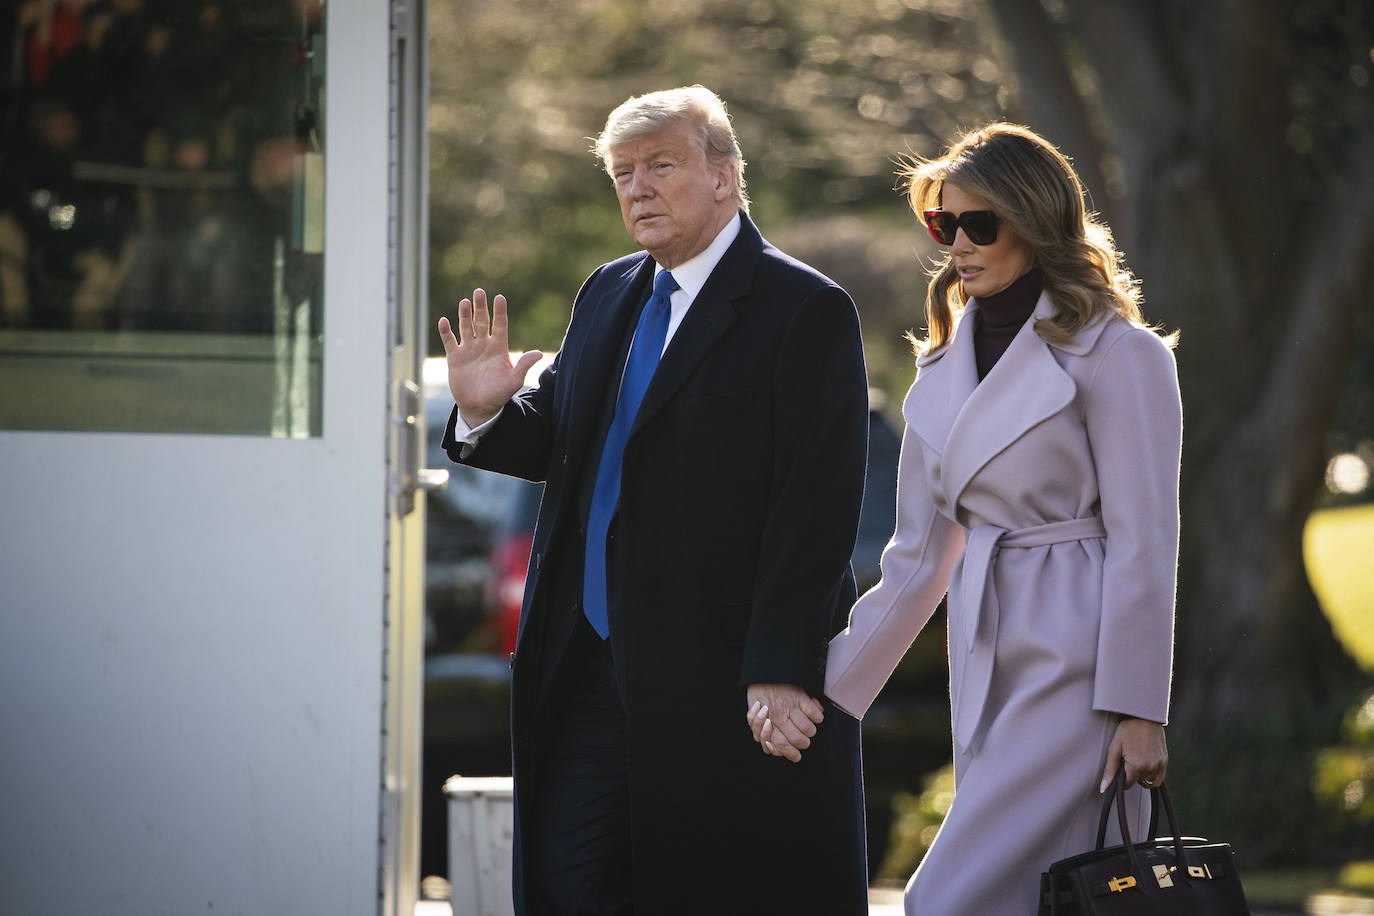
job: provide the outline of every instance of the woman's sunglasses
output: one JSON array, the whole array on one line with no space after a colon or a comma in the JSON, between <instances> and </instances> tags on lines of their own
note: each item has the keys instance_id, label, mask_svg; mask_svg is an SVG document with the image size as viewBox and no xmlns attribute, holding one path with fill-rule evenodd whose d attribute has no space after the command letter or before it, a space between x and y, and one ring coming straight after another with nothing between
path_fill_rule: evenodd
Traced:
<instances>
[{"instance_id":1,"label":"woman's sunglasses","mask_svg":"<svg viewBox=\"0 0 1374 916\"><path fill-rule=\"evenodd\" d=\"M965 211L958 215L939 209L930 209L923 212L924 221L931 235L939 244L947 246L953 245L958 228L962 228L971 243L981 246L991 245L996 241L998 221L996 214L990 210Z\"/></svg>"}]
</instances>

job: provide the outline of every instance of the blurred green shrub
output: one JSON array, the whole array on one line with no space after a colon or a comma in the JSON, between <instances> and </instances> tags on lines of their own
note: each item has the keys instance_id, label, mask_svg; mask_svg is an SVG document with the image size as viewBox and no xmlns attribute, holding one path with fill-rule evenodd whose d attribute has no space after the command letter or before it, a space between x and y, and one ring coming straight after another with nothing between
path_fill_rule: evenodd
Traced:
<instances>
[{"instance_id":1,"label":"blurred green shrub","mask_svg":"<svg viewBox=\"0 0 1374 916\"><path fill-rule=\"evenodd\" d=\"M1313 780L1325 745L1338 730L1345 703L1331 709L1313 709L1309 717L1258 717L1197 731L1170 731L1169 786L1185 832L1232 843L1243 875L1258 869L1290 868L1321 864L1335 866L1374 849L1368 822L1363 827L1335 807L1319 803ZM1295 748L1316 748L1305 753L1295 753Z\"/></svg>"},{"instance_id":2,"label":"blurred green shrub","mask_svg":"<svg viewBox=\"0 0 1374 916\"><path fill-rule=\"evenodd\" d=\"M895 794L892 801L893 818L888 848L876 876L880 880L905 881L913 873L932 843L952 803L954 795L954 768L950 763L925 777L923 790L919 793L901 792Z\"/></svg>"},{"instance_id":3,"label":"blurred green shrub","mask_svg":"<svg viewBox=\"0 0 1374 916\"><path fill-rule=\"evenodd\" d=\"M1374 707L1369 694L1361 692L1352 708L1349 701L1315 709L1303 717L1258 716L1197 731L1170 730L1169 785L1185 832L1232 843L1243 875L1258 869L1289 869L1312 865L1337 866L1374 853L1374 806L1367 801L1374 791ZM1341 735L1342 744L1327 748L1332 735ZM1295 747L1316 750L1295 754Z\"/></svg>"},{"instance_id":4,"label":"blurred green shrub","mask_svg":"<svg viewBox=\"0 0 1374 916\"><path fill-rule=\"evenodd\" d=\"M1313 786L1316 795L1328 808L1338 812L1340 817L1355 824L1370 825L1374 818L1374 691L1371 691L1346 714L1342 729L1343 743L1320 751L1317 756ZM1374 864L1369 874L1374 880Z\"/></svg>"}]
</instances>

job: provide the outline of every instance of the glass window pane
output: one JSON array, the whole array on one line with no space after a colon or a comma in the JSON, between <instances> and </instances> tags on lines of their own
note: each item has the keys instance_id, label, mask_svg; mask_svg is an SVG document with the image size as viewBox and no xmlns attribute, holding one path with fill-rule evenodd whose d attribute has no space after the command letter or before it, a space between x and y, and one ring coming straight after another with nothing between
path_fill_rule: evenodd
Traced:
<instances>
[{"instance_id":1,"label":"glass window pane","mask_svg":"<svg viewBox=\"0 0 1374 916\"><path fill-rule=\"evenodd\" d=\"M23 0L0 14L0 428L212 433L303 437L320 435L323 290L324 118L324 0Z\"/></svg>"}]
</instances>

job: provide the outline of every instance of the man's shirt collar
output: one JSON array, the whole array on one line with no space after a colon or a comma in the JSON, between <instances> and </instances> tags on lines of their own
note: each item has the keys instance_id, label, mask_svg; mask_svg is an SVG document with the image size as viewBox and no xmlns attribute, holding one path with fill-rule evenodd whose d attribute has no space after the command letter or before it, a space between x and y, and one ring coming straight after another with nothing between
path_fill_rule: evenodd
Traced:
<instances>
[{"instance_id":1,"label":"man's shirt collar","mask_svg":"<svg viewBox=\"0 0 1374 916\"><path fill-rule=\"evenodd\" d=\"M726 251L738 236L741 226L741 217L738 210L704 250L671 270L682 292L686 294L690 301L696 298ZM655 279L663 267L655 264Z\"/></svg>"}]
</instances>

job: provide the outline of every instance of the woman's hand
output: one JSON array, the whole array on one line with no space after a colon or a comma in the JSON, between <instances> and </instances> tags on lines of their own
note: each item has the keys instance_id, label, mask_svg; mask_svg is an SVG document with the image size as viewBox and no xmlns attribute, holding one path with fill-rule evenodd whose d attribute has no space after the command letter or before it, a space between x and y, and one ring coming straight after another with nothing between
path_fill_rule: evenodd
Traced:
<instances>
[{"instance_id":1,"label":"woman's hand","mask_svg":"<svg viewBox=\"0 0 1374 916\"><path fill-rule=\"evenodd\" d=\"M1114 779L1119 766L1124 762L1126 788L1139 784L1147 789L1157 787L1164 783L1168 761L1167 745L1163 726L1153 721L1124 716L1118 724L1107 754L1106 764L1099 792L1104 792Z\"/></svg>"}]
</instances>

